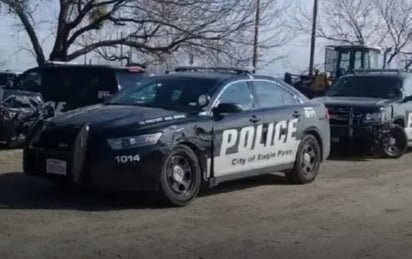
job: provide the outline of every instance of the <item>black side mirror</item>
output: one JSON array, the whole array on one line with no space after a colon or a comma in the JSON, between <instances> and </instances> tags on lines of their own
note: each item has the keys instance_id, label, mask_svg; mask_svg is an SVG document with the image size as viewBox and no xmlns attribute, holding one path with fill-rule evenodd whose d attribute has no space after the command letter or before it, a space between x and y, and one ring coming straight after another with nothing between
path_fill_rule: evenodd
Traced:
<instances>
[{"instance_id":1,"label":"black side mirror","mask_svg":"<svg viewBox=\"0 0 412 259\"><path fill-rule=\"evenodd\" d=\"M220 115L233 113L237 113L242 112L242 108L241 105L233 103L222 103L213 109L213 114L216 115Z\"/></svg>"},{"instance_id":2,"label":"black side mirror","mask_svg":"<svg viewBox=\"0 0 412 259\"><path fill-rule=\"evenodd\" d=\"M404 104L405 103L412 101L412 96L406 96L403 100Z\"/></svg>"}]
</instances>

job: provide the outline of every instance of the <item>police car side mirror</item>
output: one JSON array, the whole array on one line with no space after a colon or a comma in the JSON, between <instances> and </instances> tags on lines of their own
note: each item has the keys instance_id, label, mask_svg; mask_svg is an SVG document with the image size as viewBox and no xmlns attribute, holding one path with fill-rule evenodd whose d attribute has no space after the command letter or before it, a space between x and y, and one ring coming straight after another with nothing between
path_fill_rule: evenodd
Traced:
<instances>
[{"instance_id":1,"label":"police car side mirror","mask_svg":"<svg viewBox=\"0 0 412 259\"><path fill-rule=\"evenodd\" d=\"M233 113L237 113L242 112L242 109L240 105L233 103L222 103L213 109L213 114L216 116Z\"/></svg>"}]
</instances>

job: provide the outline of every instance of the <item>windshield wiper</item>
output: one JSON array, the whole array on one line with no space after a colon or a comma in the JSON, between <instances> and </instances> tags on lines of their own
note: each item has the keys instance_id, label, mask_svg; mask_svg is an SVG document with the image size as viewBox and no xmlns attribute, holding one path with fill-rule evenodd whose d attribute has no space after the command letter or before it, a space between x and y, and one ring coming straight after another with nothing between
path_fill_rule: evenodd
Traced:
<instances>
[{"instance_id":1,"label":"windshield wiper","mask_svg":"<svg viewBox=\"0 0 412 259\"><path fill-rule=\"evenodd\" d=\"M124 105L128 105L128 104L116 102L106 102L102 104L107 105L116 105L120 106Z\"/></svg>"},{"instance_id":2,"label":"windshield wiper","mask_svg":"<svg viewBox=\"0 0 412 259\"><path fill-rule=\"evenodd\" d=\"M163 105L145 104L141 104L138 103L134 104L129 104L132 105L141 107L156 108L167 110L173 110L173 108L168 106Z\"/></svg>"}]
</instances>

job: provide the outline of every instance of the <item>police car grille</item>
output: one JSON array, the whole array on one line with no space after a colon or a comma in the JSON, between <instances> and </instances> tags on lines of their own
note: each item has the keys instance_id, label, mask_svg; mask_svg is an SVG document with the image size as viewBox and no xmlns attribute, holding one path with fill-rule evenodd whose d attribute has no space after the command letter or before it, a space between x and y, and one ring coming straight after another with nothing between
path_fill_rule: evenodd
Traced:
<instances>
[{"instance_id":1,"label":"police car grille","mask_svg":"<svg viewBox=\"0 0 412 259\"><path fill-rule=\"evenodd\" d=\"M43 148L57 149L64 150L72 150L73 148L79 133L81 129L77 127L63 126L46 126L42 131L38 139L33 144L34 147Z\"/></svg>"},{"instance_id":2,"label":"police car grille","mask_svg":"<svg viewBox=\"0 0 412 259\"><path fill-rule=\"evenodd\" d=\"M357 111L350 107L329 107L330 119L330 123L331 125L340 126L345 126L351 124L351 125L355 124L361 124L363 115L362 112Z\"/></svg>"}]
</instances>

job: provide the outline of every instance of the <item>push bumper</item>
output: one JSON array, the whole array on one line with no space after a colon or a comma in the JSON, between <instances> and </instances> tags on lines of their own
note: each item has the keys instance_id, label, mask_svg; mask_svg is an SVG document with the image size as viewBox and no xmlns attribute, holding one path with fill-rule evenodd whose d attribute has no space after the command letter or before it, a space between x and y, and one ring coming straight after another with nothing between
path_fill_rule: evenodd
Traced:
<instances>
[{"instance_id":1,"label":"push bumper","mask_svg":"<svg viewBox=\"0 0 412 259\"><path fill-rule=\"evenodd\" d=\"M132 150L114 151L107 147L94 147L90 148L90 144L82 145L81 142L87 140L87 133L83 129L79 134L73 147L69 149L57 148L44 148L33 146L28 144L24 150L23 166L25 174L30 175L43 177L52 180L61 180L77 184L99 188L126 191L149 191L158 189L159 181L164 161L169 152L165 149L154 147ZM49 161L59 162L61 165L61 172L50 172L48 165ZM139 157L138 160L119 161L116 157L125 157L130 156Z\"/></svg>"},{"instance_id":2,"label":"push bumper","mask_svg":"<svg viewBox=\"0 0 412 259\"><path fill-rule=\"evenodd\" d=\"M376 139L380 130L382 130L385 126L381 124L374 124L372 125L361 125L343 126L339 126L331 125L331 142L334 144L351 142L356 141L360 141L361 143L372 144Z\"/></svg>"},{"instance_id":3,"label":"push bumper","mask_svg":"<svg viewBox=\"0 0 412 259\"><path fill-rule=\"evenodd\" d=\"M88 155L84 157L77 156L71 152L64 152L56 150L47 150L43 149L29 148L24 151L24 170L27 175L40 176L52 180L61 180L81 185L107 189L127 191L144 191L157 190L163 163L165 155L160 152L151 152L139 155L141 159L140 161L127 164L119 164L115 162L115 156L104 158L103 157L97 158ZM65 171L58 174L48 172L47 164L49 160L58 161L64 165Z\"/></svg>"}]
</instances>

